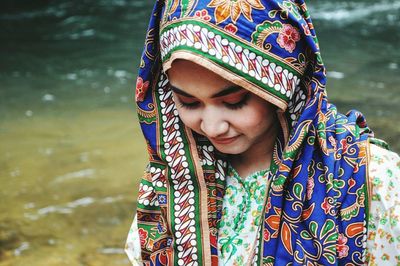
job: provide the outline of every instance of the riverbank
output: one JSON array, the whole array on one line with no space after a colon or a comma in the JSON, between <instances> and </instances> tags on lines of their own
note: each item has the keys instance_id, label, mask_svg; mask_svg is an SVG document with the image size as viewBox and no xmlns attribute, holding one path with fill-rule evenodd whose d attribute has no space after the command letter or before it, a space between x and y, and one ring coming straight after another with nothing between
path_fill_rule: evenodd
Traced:
<instances>
[{"instance_id":1,"label":"riverbank","mask_svg":"<svg viewBox=\"0 0 400 266\"><path fill-rule=\"evenodd\" d=\"M123 252L123 246L134 212L138 182L146 163L144 141L136 122L134 112L128 108L104 108L83 112L71 109L62 115L48 114L27 116L3 122L0 133L2 151L0 159L1 169L0 181L2 185L0 211L0 265L127 265L128 261Z\"/></svg>"}]
</instances>

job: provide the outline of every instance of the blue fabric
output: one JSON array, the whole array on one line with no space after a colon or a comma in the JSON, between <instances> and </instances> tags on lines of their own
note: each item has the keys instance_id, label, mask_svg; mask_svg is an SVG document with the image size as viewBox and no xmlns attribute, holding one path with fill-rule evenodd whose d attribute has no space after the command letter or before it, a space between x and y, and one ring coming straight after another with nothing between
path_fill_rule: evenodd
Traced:
<instances>
[{"instance_id":1,"label":"blue fabric","mask_svg":"<svg viewBox=\"0 0 400 266\"><path fill-rule=\"evenodd\" d=\"M258 252L254 259L255 264L284 265L363 265L365 250L367 189L366 185L367 141L372 134L361 113L352 110L346 115L338 113L335 106L329 103L325 92L326 76L315 31L304 1L268 0L216 0L206 1L184 0L156 1L151 18L141 62L136 90L136 99L140 123L149 149L150 165L165 166L167 170L163 181L166 187L172 190L175 166L166 161L166 140L161 137L166 128L163 122L163 97L160 93L168 94L168 81L163 73L164 67L177 58L195 61L222 73L226 79L234 76L250 85L246 87L277 106L283 114L280 118L282 133L277 142L273 162L273 174L264 215L264 223L260 230ZM220 204L223 182L213 181L205 173L203 177L195 177L205 181L208 186L208 215L209 224L207 230L199 228L199 234L210 234L207 248L197 245L195 250L201 250L201 256L186 257L167 245L148 245L151 233L150 223L157 223L159 216L138 215L138 227L147 232L144 237L143 260L151 265L170 265L174 263L188 265L195 262L203 265L209 256L213 265L217 265L217 237L215 233L220 217ZM173 202L176 196L154 187L154 191L165 196L165 205L160 209L140 204L138 214L157 212L166 217L175 217ZM166 239L176 239L175 223L162 220L171 231L159 236L153 236L152 243ZM207 171L216 173L218 155L210 152L214 168ZM195 136L197 143L207 143ZM182 143L185 148L189 143L184 139ZM195 152L187 147L186 153Z\"/></svg>"}]
</instances>

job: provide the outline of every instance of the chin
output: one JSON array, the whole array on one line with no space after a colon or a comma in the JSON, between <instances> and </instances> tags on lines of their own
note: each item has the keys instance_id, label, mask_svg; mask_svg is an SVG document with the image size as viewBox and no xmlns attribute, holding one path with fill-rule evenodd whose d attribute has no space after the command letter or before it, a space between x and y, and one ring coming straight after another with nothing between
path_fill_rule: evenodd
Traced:
<instances>
[{"instance_id":1,"label":"chin","mask_svg":"<svg viewBox=\"0 0 400 266\"><path fill-rule=\"evenodd\" d=\"M213 144L214 146L219 152L230 155L237 155L243 153L246 149L242 148L244 147L240 147L237 145L219 145Z\"/></svg>"}]
</instances>

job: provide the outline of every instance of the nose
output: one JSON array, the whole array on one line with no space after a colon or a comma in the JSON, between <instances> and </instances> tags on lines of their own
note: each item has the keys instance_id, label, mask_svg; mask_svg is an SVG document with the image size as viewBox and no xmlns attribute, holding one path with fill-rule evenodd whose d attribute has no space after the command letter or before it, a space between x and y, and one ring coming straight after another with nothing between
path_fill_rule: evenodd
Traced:
<instances>
[{"instance_id":1,"label":"nose","mask_svg":"<svg viewBox=\"0 0 400 266\"><path fill-rule=\"evenodd\" d=\"M201 120L200 128L207 137L212 138L222 136L227 133L229 129L229 125L228 121L224 118L224 114L223 111L215 109L210 107L211 108L206 108L203 112Z\"/></svg>"}]
</instances>

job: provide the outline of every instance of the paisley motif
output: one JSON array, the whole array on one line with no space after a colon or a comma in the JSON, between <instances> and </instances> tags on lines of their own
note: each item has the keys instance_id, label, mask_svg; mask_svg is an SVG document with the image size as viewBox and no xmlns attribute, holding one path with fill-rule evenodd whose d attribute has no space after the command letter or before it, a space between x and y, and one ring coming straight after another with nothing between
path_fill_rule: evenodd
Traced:
<instances>
[{"instance_id":1,"label":"paisley motif","mask_svg":"<svg viewBox=\"0 0 400 266\"><path fill-rule=\"evenodd\" d=\"M367 159L367 141L372 134L359 111L352 111L345 115L338 113L335 106L329 103L325 88L326 76L315 31L304 1L274 0L158 0L154 6L139 71L140 84L137 88L137 109L140 124L148 146L149 166L141 182L138 203L138 225L143 241L142 258L144 265L218 265L218 230L221 219L226 173L230 157L220 153L205 138L194 133L182 123L177 112L166 73L175 59L191 60L214 72L275 105L281 129L274 148L271 165L270 184L261 216L256 219L260 224L251 261L256 265L362 265L364 261L365 211L368 207L365 182ZM224 246L231 247L232 242Z\"/></svg>"}]
</instances>

